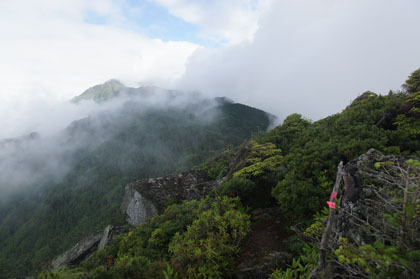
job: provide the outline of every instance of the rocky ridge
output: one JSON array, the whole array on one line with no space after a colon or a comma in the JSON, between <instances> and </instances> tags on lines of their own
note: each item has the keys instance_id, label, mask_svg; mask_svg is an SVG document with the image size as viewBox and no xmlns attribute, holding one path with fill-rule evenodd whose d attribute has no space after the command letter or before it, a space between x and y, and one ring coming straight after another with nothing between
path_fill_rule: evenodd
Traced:
<instances>
[{"instance_id":1,"label":"rocky ridge","mask_svg":"<svg viewBox=\"0 0 420 279\"><path fill-rule=\"evenodd\" d=\"M128 223L134 226L144 222L148 218L163 212L168 203L178 203L187 200L199 199L204 198L209 191L218 185L219 181L211 181L205 172L196 170L187 171L158 178L151 178L128 184L125 189L125 196L121 208L121 213L125 215Z\"/></svg>"},{"instance_id":2,"label":"rocky ridge","mask_svg":"<svg viewBox=\"0 0 420 279\"><path fill-rule=\"evenodd\" d=\"M143 223L146 219L162 212L166 206L168 202L181 202L185 200L201 199L213 188L218 185L218 181L210 181L206 173L202 171L192 170L157 178L151 178L128 184L125 189L125 196L121 208L121 212L126 215L126 219L129 224L133 226ZM117 235L125 231L121 228L116 228L110 225L102 231L93 234L83 239L77 243L71 248L60 255L52 261L50 268L55 269L65 266L76 266L82 262L86 261L92 254L102 249Z\"/></svg>"}]
</instances>

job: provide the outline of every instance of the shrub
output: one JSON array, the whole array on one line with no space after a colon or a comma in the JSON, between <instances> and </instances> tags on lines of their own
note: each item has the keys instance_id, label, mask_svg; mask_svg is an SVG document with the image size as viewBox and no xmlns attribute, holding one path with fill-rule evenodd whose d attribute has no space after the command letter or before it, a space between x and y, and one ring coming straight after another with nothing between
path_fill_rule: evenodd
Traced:
<instances>
[{"instance_id":1,"label":"shrub","mask_svg":"<svg viewBox=\"0 0 420 279\"><path fill-rule=\"evenodd\" d=\"M248 179L239 177L234 177L229 180L222 183L220 189L220 194L223 195L233 197L238 196L241 200L244 205L249 205L252 201L254 197L255 191L258 191L256 184L252 181Z\"/></svg>"},{"instance_id":2,"label":"shrub","mask_svg":"<svg viewBox=\"0 0 420 279\"><path fill-rule=\"evenodd\" d=\"M171 263L175 266L180 267L180 273L187 278L226 278L226 275L230 272L233 265L234 257L239 251L239 245L250 229L250 225L249 216L237 209L239 205L238 199L230 199L225 197L216 201L209 210L202 212L185 233L177 233L170 244L169 249L172 254Z\"/></svg>"}]
</instances>

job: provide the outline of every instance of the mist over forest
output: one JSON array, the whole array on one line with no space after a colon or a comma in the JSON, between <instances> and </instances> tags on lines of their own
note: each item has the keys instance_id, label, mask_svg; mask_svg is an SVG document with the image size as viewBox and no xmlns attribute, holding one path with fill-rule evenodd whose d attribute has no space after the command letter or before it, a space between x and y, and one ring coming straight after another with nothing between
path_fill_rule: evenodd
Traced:
<instances>
[{"instance_id":1,"label":"mist over forest","mask_svg":"<svg viewBox=\"0 0 420 279\"><path fill-rule=\"evenodd\" d=\"M324 0L320 1L294 0L147 0L131 1L109 0L13 0L0 3L0 279L22 278L37 279L197 279L386 278L419 278L420 263L420 39L418 35L420 0Z\"/></svg>"},{"instance_id":2,"label":"mist over forest","mask_svg":"<svg viewBox=\"0 0 420 279\"><path fill-rule=\"evenodd\" d=\"M27 190L31 191L44 185L58 183L82 156L129 127L136 120L136 125L141 126L141 118L150 113L160 111L181 111L195 119L196 123L204 123L209 124L217 118L217 101L210 99L205 99L197 93L165 90L155 87L127 88L117 81L112 80L103 85L110 87L118 85L117 91L113 88L116 96L111 95L94 99L89 94L96 89L89 90L65 105L74 107L71 121L66 114L68 110L63 110L62 114L56 113L53 118L65 118L67 122L62 121L62 127L56 127L55 123L50 126L49 121L44 121L41 126L41 132L35 130L28 134L24 134L18 137L0 140L0 189L2 193L1 200L5 199L10 195L20 193ZM169 154L169 150L163 145L155 150ZM84 113L88 113L86 117L82 117ZM94 91L92 96L97 96ZM124 146L124 141L119 144ZM124 147L129 150L129 146Z\"/></svg>"},{"instance_id":3,"label":"mist over forest","mask_svg":"<svg viewBox=\"0 0 420 279\"><path fill-rule=\"evenodd\" d=\"M45 262L77 241L81 235L85 235L110 223L121 226L124 218L119 211L126 184L141 178L156 177L191 168L230 145L238 145L253 134L265 131L275 118L263 111L239 104L225 98L206 99L196 92L186 92L162 89L155 87L126 87L118 81L111 80L103 84L92 87L70 101L68 105L91 109L86 117L72 121L61 129L48 128L48 122L44 124L44 130L50 131L46 135L36 132L14 138L2 140L0 145L1 163L0 179L1 183L1 220L2 253L9 255L9 261L18 263L21 270L39 270L40 262ZM34 257L33 252L42 251Z\"/></svg>"}]
</instances>

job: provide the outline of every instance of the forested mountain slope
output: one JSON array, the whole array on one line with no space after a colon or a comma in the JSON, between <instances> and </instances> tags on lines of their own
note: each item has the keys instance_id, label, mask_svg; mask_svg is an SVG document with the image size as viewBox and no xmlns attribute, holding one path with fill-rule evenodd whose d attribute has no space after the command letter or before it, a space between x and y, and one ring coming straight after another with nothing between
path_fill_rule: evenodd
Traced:
<instances>
[{"instance_id":1,"label":"forested mountain slope","mask_svg":"<svg viewBox=\"0 0 420 279\"><path fill-rule=\"evenodd\" d=\"M0 224L0 260L1 276L24 275L39 269L50 260L83 237L108 224L123 225L123 218L119 211L124 192L124 187L127 183L141 178L162 176L173 172L188 169L204 161L217 151L229 145L238 145L256 133L266 130L270 122L270 116L263 111L220 98L213 100L203 99L195 94L160 89L155 92L153 88L118 88L124 91L129 91L130 95L108 94L118 86L113 86L110 92L108 84L100 87L109 91L103 92L98 89L86 98L82 93L79 103L85 99L101 100L106 107L86 118L74 122L61 133L60 147L64 149L77 141L84 142L65 155L74 162L65 176L55 185L46 184L34 193L24 193L3 206Z\"/></svg>"},{"instance_id":2,"label":"forested mountain slope","mask_svg":"<svg viewBox=\"0 0 420 279\"><path fill-rule=\"evenodd\" d=\"M307 278L312 275L319 278L332 278L337 275L346 278L376 278L415 277L419 267L420 253L418 230L420 211L418 174L420 170L419 111L420 77L418 69L404 84L404 91L381 96L371 92L365 92L340 113L315 122L310 121L297 114L292 114L278 127L253 137L249 142L236 148L230 148L198 167L213 178L224 177L224 181L217 190L205 199L169 206L163 214L150 219L126 235L121 236L79 268L43 273L39 277L78 278L161 278L252 278L257 274L270 274L274 265L265 266L268 260L273 260L276 269L271 278ZM335 202L338 221L333 224L334 237L330 238L327 254L327 267L319 268L320 242L326 227L328 213L326 207L337 173L337 164L344 161L344 189L333 195L341 198ZM275 236L264 240L264 247L273 247L257 254L249 250L256 249L245 240L247 234L255 238L262 222L278 219L261 212L276 212L284 217L282 239L277 241ZM249 257L261 257L245 262L253 266L241 265L241 251ZM280 208L268 210L277 203ZM238 205L238 197L241 203L247 210Z\"/></svg>"},{"instance_id":3,"label":"forested mountain slope","mask_svg":"<svg viewBox=\"0 0 420 279\"><path fill-rule=\"evenodd\" d=\"M195 166L213 179L222 179L220 185L204 199L172 204L162 213L133 228L129 233L118 236L106 247L80 266L42 272L38 278L253 278L256 273L275 278L308 278L312 274L318 278L333 278L339 276L346 278L415 278L420 267L419 225L420 215L420 129L419 120L420 69L413 73L405 83L402 91L379 95L369 91L362 94L341 112L315 122L306 119L298 114L289 115L281 125L267 132L255 134L246 143L217 152L207 161ZM261 244L265 247L254 254L255 247L249 241L263 235L257 231L275 224L280 235L265 237ZM332 215L337 217L337 222L333 222L333 237L323 242ZM346 188L331 195L335 180ZM321 264L320 245L326 254L326 266ZM333 202L329 211L325 201ZM78 177L69 177L70 181L77 181ZM243 262L245 256L254 258ZM100 162L92 160L92 166ZM226 133L233 127L226 127Z\"/></svg>"}]
</instances>

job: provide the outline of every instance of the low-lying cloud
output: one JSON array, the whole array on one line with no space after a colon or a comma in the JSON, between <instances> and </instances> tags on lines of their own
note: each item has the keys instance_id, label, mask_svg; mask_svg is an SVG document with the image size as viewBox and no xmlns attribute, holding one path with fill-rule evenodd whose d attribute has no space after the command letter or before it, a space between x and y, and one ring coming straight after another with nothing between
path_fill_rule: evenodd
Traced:
<instances>
[{"instance_id":1,"label":"low-lying cloud","mask_svg":"<svg viewBox=\"0 0 420 279\"><path fill-rule=\"evenodd\" d=\"M180 88L199 90L207 94L228 96L236 101L262 108L283 118L291 113L297 112L315 120L344 109L355 97L367 90L387 94L390 89L398 90L409 74L420 66L420 36L414 35L418 33L420 2L415 0L390 1L374 0L370 1L358 0L335 1L331 0L305 1L301 0L293 1L274 1L269 13L260 19L259 28L252 41L219 49L199 49L190 57L185 74L178 82L176 86Z\"/></svg>"},{"instance_id":2,"label":"low-lying cloud","mask_svg":"<svg viewBox=\"0 0 420 279\"><path fill-rule=\"evenodd\" d=\"M193 120L203 124L210 123L217 115L217 110L211 110L218 103L214 100L206 99L194 92L181 92L164 90L156 87L143 87L139 88L123 88L119 97L99 104L89 100L82 100L77 103L68 102L59 104L29 103L26 118L22 118L22 123L31 129L26 131L16 127L15 133L22 133L18 137L0 139L0 203L12 195L29 189L36 191L56 184L87 154L105 142L111 139L115 141L113 137L122 132L127 133L134 124L136 131L141 130L150 137L155 136L154 146L161 146L157 148L143 147L146 151L159 155L170 156L171 152L163 143L159 145L159 137L150 127L151 123L144 123L143 117L149 113L168 113L172 111L184 111L195 116ZM118 142L118 146L128 154L132 144L137 138L130 138L125 141ZM108 162L100 162L104 165Z\"/></svg>"}]
</instances>

